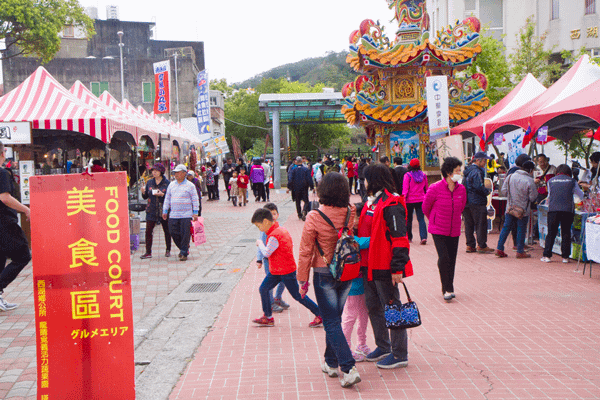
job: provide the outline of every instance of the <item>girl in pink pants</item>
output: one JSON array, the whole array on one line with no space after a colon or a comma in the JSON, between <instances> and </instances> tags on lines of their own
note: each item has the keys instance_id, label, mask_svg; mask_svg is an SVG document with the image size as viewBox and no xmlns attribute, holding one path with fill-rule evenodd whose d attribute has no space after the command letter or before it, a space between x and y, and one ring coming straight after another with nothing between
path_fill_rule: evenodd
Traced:
<instances>
[{"instance_id":1,"label":"girl in pink pants","mask_svg":"<svg viewBox=\"0 0 600 400\"><path fill-rule=\"evenodd\" d=\"M349 294L344 307L342 318L342 329L346 339L350 348L352 348L352 343L351 338L354 325L358 321L357 333L358 343L356 351L352 353L356 362L365 361L366 357L371 351L366 343L366 335L369 317L364 294L364 287L362 275L359 275L359 277L353 280Z\"/></svg>"}]
</instances>

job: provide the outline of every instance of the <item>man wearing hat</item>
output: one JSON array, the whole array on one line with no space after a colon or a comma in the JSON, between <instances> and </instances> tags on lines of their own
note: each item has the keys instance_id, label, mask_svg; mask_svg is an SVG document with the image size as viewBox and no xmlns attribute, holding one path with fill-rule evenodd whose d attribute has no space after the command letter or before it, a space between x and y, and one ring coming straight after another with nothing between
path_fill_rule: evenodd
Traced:
<instances>
[{"instance_id":1,"label":"man wearing hat","mask_svg":"<svg viewBox=\"0 0 600 400\"><path fill-rule=\"evenodd\" d=\"M199 200L195 185L186 179L187 169L185 165L179 163L173 171L176 179L168 187L163 207L163 219L168 221L169 231L174 242L180 250L179 259L182 261L186 261L189 254L190 232L192 219L197 221L199 208Z\"/></svg>"},{"instance_id":2,"label":"man wearing hat","mask_svg":"<svg viewBox=\"0 0 600 400\"><path fill-rule=\"evenodd\" d=\"M160 224L163 229L165 239L166 247L165 257L170 257L171 243L171 238L168 227L168 222L162 219L162 212L166 193L170 183L165 176L165 167L160 163L155 163L150 170L153 178L148 180L145 187L141 187L142 199L150 199L146 208L146 229L145 240L146 252L139 258L143 259L152 258L153 231L156 225Z\"/></svg>"},{"instance_id":3,"label":"man wearing hat","mask_svg":"<svg viewBox=\"0 0 600 400\"><path fill-rule=\"evenodd\" d=\"M484 152L477 152L473 157L473 163L465 168L464 173L464 185L467 191L467 203L463 213L467 248L466 253L473 253L475 252L487 254L494 253L494 249L487 247L487 197L491 190L485 187L484 183L485 175L485 167L488 159L492 159ZM477 237L474 236L475 231Z\"/></svg>"}]
</instances>

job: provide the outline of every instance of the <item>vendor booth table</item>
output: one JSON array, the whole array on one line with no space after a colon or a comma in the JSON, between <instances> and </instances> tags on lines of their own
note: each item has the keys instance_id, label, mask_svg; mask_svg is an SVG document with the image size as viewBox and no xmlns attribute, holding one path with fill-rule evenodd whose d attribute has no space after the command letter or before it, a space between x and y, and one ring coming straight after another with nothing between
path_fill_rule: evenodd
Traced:
<instances>
[{"instance_id":1,"label":"vendor booth table","mask_svg":"<svg viewBox=\"0 0 600 400\"><path fill-rule=\"evenodd\" d=\"M600 225L592 222L587 221L584 225L585 239L585 248L587 252L587 259L584 263L583 275L585 273L586 265L589 261L590 268L589 273L591 278L592 270L592 262L600 263Z\"/></svg>"}]
</instances>

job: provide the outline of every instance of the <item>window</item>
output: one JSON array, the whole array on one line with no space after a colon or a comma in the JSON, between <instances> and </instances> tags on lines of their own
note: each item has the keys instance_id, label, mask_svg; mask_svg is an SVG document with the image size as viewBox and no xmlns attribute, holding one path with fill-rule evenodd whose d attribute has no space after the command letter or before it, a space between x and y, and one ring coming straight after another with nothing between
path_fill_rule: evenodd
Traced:
<instances>
[{"instance_id":1,"label":"window","mask_svg":"<svg viewBox=\"0 0 600 400\"><path fill-rule=\"evenodd\" d=\"M72 38L75 36L74 31L74 27L71 25L67 26L65 26L63 32L63 36L66 38Z\"/></svg>"},{"instance_id":2,"label":"window","mask_svg":"<svg viewBox=\"0 0 600 400\"><path fill-rule=\"evenodd\" d=\"M587 15L596 13L595 4L595 0L585 0L585 14Z\"/></svg>"},{"instance_id":3,"label":"window","mask_svg":"<svg viewBox=\"0 0 600 400\"><path fill-rule=\"evenodd\" d=\"M143 82L143 103L153 103L155 98L155 84L152 82Z\"/></svg>"},{"instance_id":4,"label":"window","mask_svg":"<svg viewBox=\"0 0 600 400\"><path fill-rule=\"evenodd\" d=\"M211 96L210 99L210 106L216 106L218 105L217 101L217 97Z\"/></svg>"},{"instance_id":5,"label":"window","mask_svg":"<svg viewBox=\"0 0 600 400\"><path fill-rule=\"evenodd\" d=\"M109 83L107 82L91 82L90 85L90 89L94 95L98 97L105 91L109 91Z\"/></svg>"},{"instance_id":6,"label":"window","mask_svg":"<svg viewBox=\"0 0 600 400\"><path fill-rule=\"evenodd\" d=\"M484 24L489 24L490 28L503 28L503 0L486 0L484 1L479 1L479 17L483 25Z\"/></svg>"},{"instance_id":7,"label":"window","mask_svg":"<svg viewBox=\"0 0 600 400\"><path fill-rule=\"evenodd\" d=\"M551 2L551 18L552 20L556 20L559 19L559 0L550 0Z\"/></svg>"},{"instance_id":8,"label":"window","mask_svg":"<svg viewBox=\"0 0 600 400\"><path fill-rule=\"evenodd\" d=\"M465 0L465 10L470 11L475 11L476 9L476 0Z\"/></svg>"}]
</instances>

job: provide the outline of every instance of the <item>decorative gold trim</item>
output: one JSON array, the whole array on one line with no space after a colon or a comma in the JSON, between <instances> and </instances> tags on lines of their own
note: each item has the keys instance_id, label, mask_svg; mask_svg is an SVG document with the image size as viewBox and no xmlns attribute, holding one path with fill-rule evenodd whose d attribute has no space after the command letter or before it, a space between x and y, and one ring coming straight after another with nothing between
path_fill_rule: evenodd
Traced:
<instances>
[{"instance_id":1,"label":"decorative gold trim","mask_svg":"<svg viewBox=\"0 0 600 400\"><path fill-rule=\"evenodd\" d=\"M388 79L389 91L391 94L391 103L396 105L399 104L413 104L418 102L419 94L416 76L400 75Z\"/></svg>"}]
</instances>

